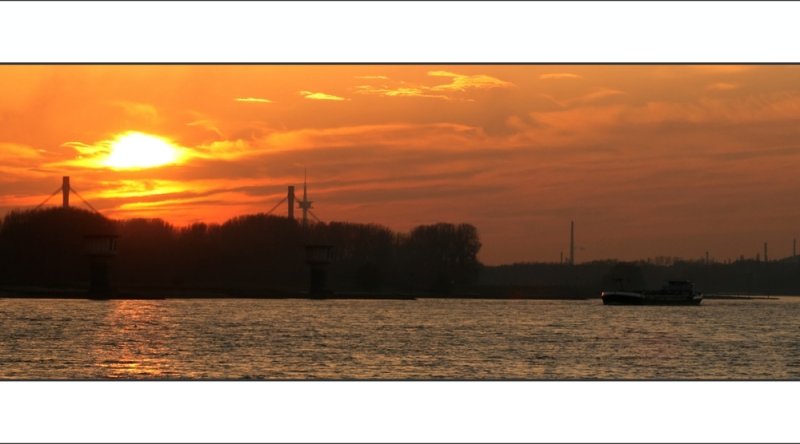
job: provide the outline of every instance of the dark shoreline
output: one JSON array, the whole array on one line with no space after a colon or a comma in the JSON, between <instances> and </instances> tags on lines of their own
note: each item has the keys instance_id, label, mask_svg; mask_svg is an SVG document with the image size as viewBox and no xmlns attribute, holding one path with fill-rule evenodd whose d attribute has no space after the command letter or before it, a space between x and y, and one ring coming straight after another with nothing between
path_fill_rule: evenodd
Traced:
<instances>
[{"instance_id":1,"label":"dark shoreline","mask_svg":"<svg viewBox=\"0 0 800 444\"><path fill-rule=\"evenodd\" d=\"M448 294L385 292L335 292L322 297L314 297L303 291L298 291L267 289L230 290L214 289L173 289L167 288L121 289L108 296L94 297L81 288L8 287L0 287L0 299L52 299L75 300L154 300L177 299L297 299L320 300L406 300L429 299L468 299L491 300L585 300L600 299L599 292L596 296L585 293L572 295L554 291L554 295L535 292L527 294L516 292L499 291L495 293L491 292ZM793 297L798 295L705 294L703 299L732 300L776 300L781 297Z\"/></svg>"},{"instance_id":2,"label":"dark shoreline","mask_svg":"<svg viewBox=\"0 0 800 444\"><path fill-rule=\"evenodd\" d=\"M715 299L726 300L730 299L735 300L746 300L755 299L774 300L780 297L794 297L798 295L750 295L722 294L717 295L704 295L704 299Z\"/></svg>"},{"instance_id":3,"label":"dark shoreline","mask_svg":"<svg viewBox=\"0 0 800 444\"><path fill-rule=\"evenodd\" d=\"M578 300L599 299L599 295L595 297L533 294L526 295L512 294L461 293L447 295L427 293L373 292L336 292L320 297L314 297L303 291L269 290L237 290L179 289L122 289L103 297L93 297L84 289L70 288L0 287L0 299L54 299L77 300L154 300L177 299L298 299L321 300L405 300L428 299L472 299L495 300Z\"/></svg>"}]
</instances>

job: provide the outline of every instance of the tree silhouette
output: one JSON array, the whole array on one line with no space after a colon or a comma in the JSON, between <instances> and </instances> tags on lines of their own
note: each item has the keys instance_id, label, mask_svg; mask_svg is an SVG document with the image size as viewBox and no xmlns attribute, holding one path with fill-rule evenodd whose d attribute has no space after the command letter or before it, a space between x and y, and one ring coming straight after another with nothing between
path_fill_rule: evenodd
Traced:
<instances>
[{"instance_id":1,"label":"tree silhouette","mask_svg":"<svg viewBox=\"0 0 800 444\"><path fill-rule=\"evenodd\" d=\"M109 220L98 214L75 208L53 208L34 211L18 211L7 214L0 223L0 283L26 285L80 285L87 280L87 259L83 253L83 237L88 234L113 233L120 236L117 256L112 264L116 286L194 289L218 289L256 294L265 293L295 292L307 288L308 282L304 245L311 243L322 243L334 246L335 259L330 269L332 287L339 290L375 292L389 290L440 291L448 294L474 281L481 266L477 259L480 243L476 228L467 224L440 224L418 227L410 233L398 233L379 225L342 222L312 223L305 229L295 221L286 218L260 214L239 216L220 224L196 223L179 229L160 219Z\"/></svg>"}]
</instances>

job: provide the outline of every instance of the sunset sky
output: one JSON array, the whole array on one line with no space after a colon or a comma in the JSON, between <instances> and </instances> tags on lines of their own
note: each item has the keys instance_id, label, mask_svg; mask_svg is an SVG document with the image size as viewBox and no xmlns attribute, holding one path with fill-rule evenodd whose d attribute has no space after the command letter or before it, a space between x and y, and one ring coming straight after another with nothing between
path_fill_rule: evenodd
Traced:
<instances>
[{"instance_id":1,"label":"sunset sky","mask_svg":"<svg viewBox=\"0 0 800 444\"><path fill-rule=\"evenodd\" d=\"M317 216L324 221L347 221L382 224L401 231L436 222L468 222L477 226L484 245L479 258L488 264L528 261L556 261L569 250L569 220L576 220L576 261L610 258L633 259L662 256L729 258L754 257L768 241L771 259L788 256L800 229L800 66L461 65L215 66L5 66L0 67L0 215L16 208L33 208L59 187L62 175L71 175L73 186L104 214L112 218L159 217L179 226L198 221L221 222L236 215L266 212L285 196L287 184L302 187L304 167L308 169L309 193ZM286 215L285 206L273 214Z\"/></svg>"}]
</instances>

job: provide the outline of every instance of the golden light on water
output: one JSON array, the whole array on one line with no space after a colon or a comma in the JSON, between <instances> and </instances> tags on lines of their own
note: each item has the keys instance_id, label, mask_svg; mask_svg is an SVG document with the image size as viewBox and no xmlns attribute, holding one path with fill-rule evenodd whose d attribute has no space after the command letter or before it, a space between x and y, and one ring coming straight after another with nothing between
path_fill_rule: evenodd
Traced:
<instances>
[{"instance_id":1,"label":"golden light on water","mask_svg":"<svg viewBox=\"0 0 800 444\"><path fill-rule=\"evenodd\" d=\"M138 132L126 132L116 137L111 143L111 151L108 156L103 162L105 166L117 169L139 169L157 167L177 163L180 159L180 149L169 140L161 137Z\"/></svg>"},{"instance_id":2,"label":"golden light on water","mask_svg":"<svg viewBox=\"0 0 800 444\"><path fill-rule=\"evenodd\" d=\"M165 321L163 317L163 308L151 301L122 300L110 302L103 322L106 327L98 330L90 355L94 357L94 366L100 368L104 377L125 379L132 378L157 378L162 377L177 364L171 360L167 351L169 333L160 327ZM131 341L131 338L142 338L141 342Z\"/></svg>"}]
</instances>

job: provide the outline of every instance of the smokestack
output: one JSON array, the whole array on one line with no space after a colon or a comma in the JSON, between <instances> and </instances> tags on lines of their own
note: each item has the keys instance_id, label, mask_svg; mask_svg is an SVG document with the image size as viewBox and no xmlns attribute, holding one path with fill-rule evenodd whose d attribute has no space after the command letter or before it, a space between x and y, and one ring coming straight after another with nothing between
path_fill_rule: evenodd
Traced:
<instances>
[{"instance_id":1,"label":"smokestack","mask_svg":"<svg viewBox=\"0 0 800 444\"><path fill-rule=\"evenodd\" d=\"M65 209L69 207L70 183L70 176L63 176L62 185L62 205Z\"/></svg>"},{"instance_id":2,"label":"smokestack","mask_svg":"<svg viewBox=\"0 0 800 444\"><path fill-rule=\"evenodd\" d=\"M302 221L303 227L307 227L307 215L309 207L307 197L307 171L308 170L304 169L304 178L303 199L303 203L302 207L303 211L303 215Z\"/></svg>"},{"instance_id":3,"label":"smokestack","mask_svg":"<svg viewBox=\"0 0 800 444\"><path fill-rule=\"evenodd\" d=\"M294 214L295 196L294 192L296 188L293 186L288 186L287 202L288 204L288 218L294 222Z\"/></svg>"},{"instance_id":4,"label":"smokestack","mask_svg":"<svg viewBox=\"0 0 800 444\"><path fill-rule=\"evenodd\" d=\"M571 221L570 236L570 265L574 265L575 261L574 254L574 221Z\"/></svg>"}]
</instances>

